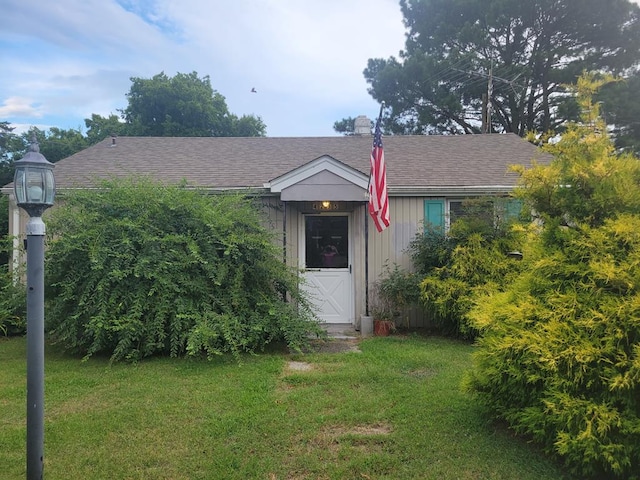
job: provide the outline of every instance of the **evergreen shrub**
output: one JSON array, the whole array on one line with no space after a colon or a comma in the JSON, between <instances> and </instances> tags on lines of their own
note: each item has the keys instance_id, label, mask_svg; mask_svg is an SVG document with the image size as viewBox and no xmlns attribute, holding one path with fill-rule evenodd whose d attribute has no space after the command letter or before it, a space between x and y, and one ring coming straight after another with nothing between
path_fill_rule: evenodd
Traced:
<instances>
[{"instance_id":1,"label":"evergreen shrub","mask_svg":"<svg viewBox=\"0 0 640 480\"><path fill-rule=\"evenodd\" d=\"M479 298L469 317L473 325L482 332L469 385L498 416L508 421L515 430L541 443L548 451L561 457L575 474L583 478L637 478L631 476L640 464L640 216L623 215L605 222L601 227L555 227L554 244L547 243L544 237L539 237L538 255L529 262L529 268L504 292L495 292Z\"/></svg>"},{"instance_id":2,"label":"evergreen shrub","mask_svg":"<svg viewBox=\"0 0 640 480\"><path fill-rule=\"evenodd\" d=\"M544 147L556 156L551 164L521 171L522 198L540 217L529 229L523 252L525 269L501 291L493 291L478 299L466 317L481 334L467 386L499 417L505 420L518 432L540 443L548 451L562 459L577 478L640 479L640 162L635 158L615 152L590 96L602 81L588 74L577 83L578 101L584 113L583 123L569 126L559 142Z\"/></svg>"}]
</instances>

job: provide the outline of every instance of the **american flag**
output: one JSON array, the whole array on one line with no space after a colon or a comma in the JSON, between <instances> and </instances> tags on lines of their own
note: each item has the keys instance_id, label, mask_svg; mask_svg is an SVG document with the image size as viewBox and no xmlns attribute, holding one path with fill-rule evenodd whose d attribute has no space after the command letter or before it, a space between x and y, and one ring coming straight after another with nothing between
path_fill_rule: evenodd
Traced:
<instances>
[{"instance_id":1,"label":"american flag","mask_svg":"<svg viewBox=\"0 0 640 480\"><path fill-rule=\"evenodd\" d=\"M380 129L380 118L376 123L372 150L370 158L371 170L369 184L369 212L377 228L378 232L382 232L390 223L386 178L386 170L382 140L382 135Z\"/></svg>"}]
</instances>

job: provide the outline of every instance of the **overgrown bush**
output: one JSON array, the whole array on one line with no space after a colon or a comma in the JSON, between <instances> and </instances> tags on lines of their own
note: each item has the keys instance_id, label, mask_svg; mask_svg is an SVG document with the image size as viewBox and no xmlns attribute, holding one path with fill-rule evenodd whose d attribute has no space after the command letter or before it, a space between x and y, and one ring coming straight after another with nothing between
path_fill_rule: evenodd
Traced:
<instances>
[{"instance_id":1,"label":"overgrown bush","mask_svg":"<svg viewBox=\"0 0 640 480\"><path fill-rule=\"evenodd\" d=\"M14 283L13 273L9 271L9 266L6 262L0 265L0 335L10 336L26 334L26 290L24 285L20 283ZM6 236L0 239L0 252L3 252L6 258L9 258L9 253L13 247L12 242L10 237Z\"/></svg>"},{"instance_id":2,"label":"overgrown bush","mask_svg":"<svg viewBox=\"0 0 640 480\"><path fill-rule=\"evenodd\" d=\"M15 335L23 335L27 329L26 312L27 296L25 286L20 283L14 284L13 273L9 271L9 266L6 262L5 264L0 265L0 335L10 336ZM0 250L8 253L12 247L11 239L6 237L0 241Z\"/></svg>"},{"instance_id":3,"label":"overgrown bush","mask_svg":"<svg viewBox=\"0 0 640 480\"><path fill-rule=\"evenodd\" d=\"M442 228L435 228L429 225L425 225L424 231L418 233L409 245L408 251L412 259L412 262L418 274L426 275L432 272L436 268L442 267L448 264L451 258L452 252L456 245L455 240L449 236L447 236Z\"/></svg>"},{"instance_id":4,"label":"overgrown bush","mask_svg":"<svg viewBox=\"0 0 640 480\"><path fill-rule=\"evenodd\" d=\"M501 290L521 270L521 264L507 254L520 248L520 236L517 230L512 229L510 220L504 219L494 222L494 217L488 220L472 216L455 220L447 236L441 230L429 229L418 235L409 246L416 269L424 275L419 285L421 302L436 327L445 335L469 339L475 338L479 332L468 322L467 314L475 303L475 297L488 291Z\"/></svg>"},{"instance_id":5,"label":"overgrown bush","mask_svg":"<svg viewBox=\"0 0 640 480\"><path fill-rule=\"evenodd\" d=\"M597 117L597 105L592 105L590 99L597 82L587 75L578 84L579 101L586 114L583 125L571 125L558 144L546 146L556 156L551 165L538 167L522 173L523 197L540 215L540 221L531 227L524 251L527 269L502 292L492 292L479 300L468 316L474 327L482 332L468 385L500 418L505 419L516 431L541 443L546 450L560 457L579 478L638 479L640 463L640 162L634 158L616 155L606 133L606 126Z\"/></svg>"},{"instance_id":6,"label":"overgrown bush","mask_svg":"<svg viewBox=\"0 0 640 480\"><path fill-rule=\"evenodd\" d=\"M640 216L624 215L608 221L600 228L555 226L554 245L539 239L538 253L527 271L504 292L493 292L480 301L470 315L474 326L483 331L470 384L475 392L517 431L531 437L546 446L547 450L561 456L577 475L584 476L631 478L630 473L640 465Z\"/></svg>"},{"instance_id":7,"label":"overgrown bush","mask_svg":"<svg viewBox=\"0 0 640 480\"><path fill-rule=\"evenodd\" d=\"M375 319L391 320L407 328L409 327L408 309L418 304L420 295L419 286L419 276L412 272L403 269L397 264L392 268L386 265L372 291L372 311Z\"/></svg>"},{"instance_id":8,"label":"overgrown bush","mask_svg":"<svg viewBox=\"0 0 640 480\"><path fill-rule=\"evenodd\" d=\"M54 339L70 350L88 356L105 352L114 360L137 360L154 354L183 355L251 352L263 348L270 342L284 341L293 349L302 349L311 332L319 331L307 301L299 295L296 274L284 264L269 232L261 226L258 210L250 201L235 195L208 195L177 186L164 186L148 181L108 181L98 190L78 191L65 197L60 207L51 212L49 231L54 235L47 252L46 268L47 328ZM286 302L286 291L293 302Z\"/></svg>"},{"instance_id":9,"label":"overgrown bush","mask_svg":"<svg viewBox=\"0 0 640 480\"><path fill-rule=\"evenodd\" d=\"M0 194L0 242L4 242L9 236L9 197L4 195ZM4 244L0 246L0 265L4 265L8 264L10 256L10 250Z\"/></svg>"}]
</instances>

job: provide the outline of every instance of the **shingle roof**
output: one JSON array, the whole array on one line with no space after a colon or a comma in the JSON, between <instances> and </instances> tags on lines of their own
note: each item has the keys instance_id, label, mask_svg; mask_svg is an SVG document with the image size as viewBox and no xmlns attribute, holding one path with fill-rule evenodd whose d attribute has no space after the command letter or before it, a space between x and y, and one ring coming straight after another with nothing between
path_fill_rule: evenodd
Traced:
<instances>
[{"instance_id":1,"label":"shingle roof","mask_svg":"<svg viewBox=\"0 0 640 480\"><path fill-rule=\"evenodd\" d=\"M337 137L328 137L246 138L232 137L118 137L114 147L110 138L56 163L55 174L57 187L61 189L94 185L96 179L144 174L168 182L178 182L184 179L190 185L213 188L262 187L267 182L324 155L328 155L368 175L372 137L364 136ZM544 163L549 162L549 156L533 145L513 134L492 134L486 135L436 136L390 136L383 139L389 187L443 187L515 185L516 175L508 172L508 165L519 164L528 165L534 160Z\"/></svg>"}]
</instances>

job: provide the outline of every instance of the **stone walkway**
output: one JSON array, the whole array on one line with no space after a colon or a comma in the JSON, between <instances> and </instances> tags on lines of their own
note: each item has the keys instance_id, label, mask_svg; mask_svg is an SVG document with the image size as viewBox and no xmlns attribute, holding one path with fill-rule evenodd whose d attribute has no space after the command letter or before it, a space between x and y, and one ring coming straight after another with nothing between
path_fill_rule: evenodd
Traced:
<instances>
[{"instance_id":1,"label":"stone walkway","mask_svg":"<svg viewBox=\"0 0 640 480\"><path fill-rule=\"evenodd\" d=\"M351 339L360 339L360 332L356 331L353 325L349 324L323 324L323 328L328 332L329 337L336 339L348 340Z\"/></svg>"},{"instance_id":2,"label":"stone walkway","mask_svg":"<svg viewBox=\"0 0 640 480\"><path fill-rule=\"evenodd\" d=\"M327 332L329 338L325 340L313 340L312 342L310 353L331 353L354 352L361 352L358 345L361 338L360 333L355 330L352 324L324 324L323 327Z\"/></svg>"}]
</instances>

